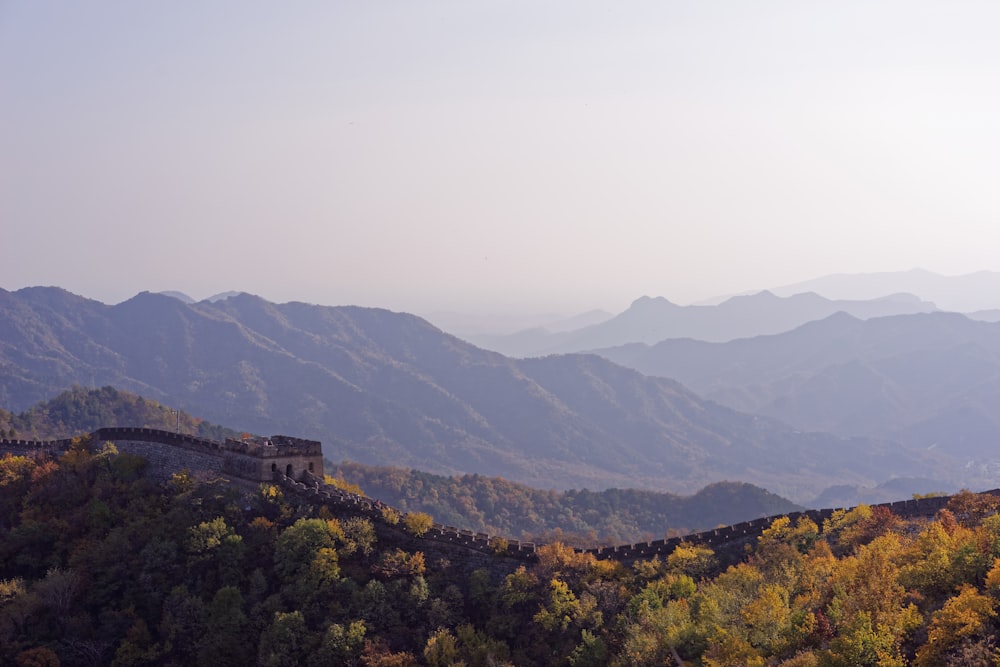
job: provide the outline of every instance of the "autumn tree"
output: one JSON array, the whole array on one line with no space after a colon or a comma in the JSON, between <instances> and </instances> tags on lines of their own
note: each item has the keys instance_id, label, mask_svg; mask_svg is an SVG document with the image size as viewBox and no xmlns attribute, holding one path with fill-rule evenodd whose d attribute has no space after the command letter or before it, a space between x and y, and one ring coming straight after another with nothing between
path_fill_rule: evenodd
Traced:
<instances>
[{"instance_id":1,"label":"autumn tree","mask_svg":"<svg viewBox=\"0 0 1000 667\"><path fill-rule=\"evenodd\" d=\"M919 667L929 667L942 664L944 656L964 640L979 638L991 630L989 623L997 614L994 601L991 597L981 594L972 586L965 584L960 587L958 594L946 601L943 607L932 615L926 643L917 650L915 665Z\"/></svg>"}]
</instances>

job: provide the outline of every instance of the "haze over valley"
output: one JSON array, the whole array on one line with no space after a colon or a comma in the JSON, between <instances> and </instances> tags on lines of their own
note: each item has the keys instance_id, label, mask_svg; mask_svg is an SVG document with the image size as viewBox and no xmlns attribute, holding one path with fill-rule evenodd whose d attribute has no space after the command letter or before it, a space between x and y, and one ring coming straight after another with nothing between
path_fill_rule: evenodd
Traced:
<instances>
[{"instance_id":1,"label":"haze over valley","mask_svg":"<svg viewBox=\"0 0 1000 667\"><path fill-rule=\"evenodd\" d=\"M918 296L896 294L871 300L835 301L812 293L782 298L768 292L729 299L716 306L677 307L663 299L639 299L630 309L602 323L562 333L578 347L610 340L624 341L616 347L519 359L477 348L413 315L369 308L279 304L239 292L197 302L180 294L142 294L112 306L54 288L32 288L0 293L0 311L7 324L0 346L3 369L0 397L8 410L23 410L73 385L116 386L198 414L210 420L262 432L285 431L324 441L328 459L403 466L439 473L501 476L540 488L638 488L687 494L724 480L747 482L807 505L829 487L863 490L909 478L913 492L994 487L1000 479L1000 462L991 449L1000 431L991 406L1000 385L997 325L942 311ZM727 342L663 337L673 331L699 332ZM782 331L736 338L753 330Z\"/></svg>"}]
</instances>

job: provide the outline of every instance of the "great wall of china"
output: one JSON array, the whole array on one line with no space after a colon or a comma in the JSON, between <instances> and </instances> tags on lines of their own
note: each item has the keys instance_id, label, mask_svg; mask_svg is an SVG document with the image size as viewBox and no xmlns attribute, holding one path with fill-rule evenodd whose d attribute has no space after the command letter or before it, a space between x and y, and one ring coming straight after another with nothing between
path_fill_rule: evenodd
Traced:
<instances>
[{"instance_id":1,"label":"great wall of china","mask_svg":"<svg viewBox=\"0 0 1000 667\"><path fill-rule=\"evenodd\" d=\"M185 469L213 474L245 487L277 482L286 490L305 502L326 505L332 509L368 517L385 530L403 531L385 520L385 506L369 498L349 493L323 482L322 448L320 442L277 435L265 440L228 440L221 442L156 429L118 427L98 429L90 435L92 442L112 442L122 452L144 457L150 462L150 474L159 480ZM793 523L806 516L820 526L838 509L821 509L771 516L678 537L641 543L582 550L598 558L629 562L667 556L681 543L702 545L715 549L743 544L756 538L776 519L787 516ZM436 524L418 538L442 552L457 552L527 562L537 560L537 544ZM872 505L887 508L901 518L932 517L949 502L950 496L937 496ZM1 439L0 454L37 456L64 452L71 446L72 440L33 441ZM985 493L1000 495L1000 489ZM396 511L404 519L406 514Z\"/></svg>"}]
</instances>

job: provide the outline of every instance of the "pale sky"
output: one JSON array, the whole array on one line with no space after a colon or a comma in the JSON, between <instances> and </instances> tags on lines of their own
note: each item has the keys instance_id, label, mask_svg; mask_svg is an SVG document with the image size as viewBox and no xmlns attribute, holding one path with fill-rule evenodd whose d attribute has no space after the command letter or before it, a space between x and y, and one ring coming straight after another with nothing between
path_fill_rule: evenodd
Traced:
<instances>
[{"instance_id":1,"label":"pale sky","mask_svg":"<svg viewBox=\"0 0 1000 667\"><path fill-rule=\"evenodd\" d=\"M53 284L111 304L143 291L180 290L197 299L228 290L250 291L270 300L377 306L420 313L438 310L576 313L596 307L618 312L640 295L663 296L679 303L800 281L830 273L926 269L950 275L1000 267L1000 3L951 1L713 2L456 1L452 2L179 2L0 0L0 288Z\"/></svg>"}]
</instances>

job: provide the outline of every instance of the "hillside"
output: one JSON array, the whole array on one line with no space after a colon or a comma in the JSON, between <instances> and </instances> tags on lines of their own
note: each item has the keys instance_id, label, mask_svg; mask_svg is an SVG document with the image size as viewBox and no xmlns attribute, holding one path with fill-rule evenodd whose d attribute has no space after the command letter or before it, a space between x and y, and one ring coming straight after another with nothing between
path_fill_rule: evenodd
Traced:
<instances>
[{"instance_id":1,"label":"hillside","mask_svg":"<svg viewBox=\"0 0 1000 667\"><path fill-rule=\"evenodd\" d=\"M800 432L772 419L740 413L703 399L673 380L647 377L590 354L515 360L474 347L411 315L356 307L321 307L298 303L274 304L247 294L189 305L167 296L145 293L112 307L50 287L0 293L0 316L6 324L0 339L0 403L16 411L76 384L110 385L197 413L216 423L240 424L255 432L287 432L323 441L328 459L411 467L441 474L475 473L500 476L541 488L643 488L689 494L715 481L746 481L792 499L810 499L818 489L834 484L875 484L891 477L958 475L931 455L907 451L892 443Z\"/></svg>"},{"instance_id":2,"label":"hillside","mask_svg":"<svg viewBox=\"0 0 1000 667\"><path fill-rule=\"evenodd\" d=\"M916 448L934 448L966 461L995 481L1000 463L993 444L1000 438L1000 418L995 408L1000 395L1000 324L976 321L955 313L927 313L860 320L841 313L779 335L750 338L718 344L688 340L668 340L653 346L636 345L599 351L604 357L647 374L675 378L705 397L738 409L774 417L805 430L823 430L846 436L861 435L894 439Z\"/></svg>"},{"instance_id":3,"label":"hillside","mask_svg":"<svg viewBox=\"0 0 1000 667\"><path fill-rule=\"evenodd\" d=\"M395 527L334 506L311 504L268 484L253 494L180 474L162 486L149 480L141 458L80 445L58 459L0 458L0 663L7 665L103 665L349 667L608 665L615 667L678 664L733 665L988 665L994 661L1000 579L998 498L964 493L953 497L934 519L904 520L882 507L836 511L819 525L806 517L777 519L741 549L715 552L704 545L680 544L667 555L626 565L554 544L539 547L530 563L453 546L443 553L420 535L420 521L403 520Z\"/></svg>"},{"instance_id":4,"label":"hillside","mask_svg":"<svg viewBox=\"0 0 1000 667\"><path fill-rule=\"evenodd\" d=\"M0 437L30 440L49 440L87 434L104 427L129 426L167 430L218 440L240 437L240 432L217 425L136 395L109 387L90 389L75 386L69 390L16 414L0 408Z\"/></svg>"},{"instance_id":5,"label":"hillside","mask_svg":"<svg viewBox=\"0 0 1000 667\"><path fill-rule=\"evenodd\" d=\"M446 477L409 469L369 466L346 462L329 468L329 473L361 487L367 494L402 510L428 512L439 522L482 532L547 543L558 541L587 547L597 544L620 544L663 538L665 534L682 535L760 517L795 511L799 506L764 490L745 483L718 482L687 496L637 490L608 489L603 491L571 490L563 492L535 489L499 478L471 475Z\"/></svg>"}]
</instances>

